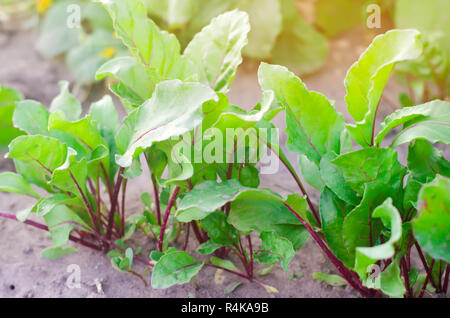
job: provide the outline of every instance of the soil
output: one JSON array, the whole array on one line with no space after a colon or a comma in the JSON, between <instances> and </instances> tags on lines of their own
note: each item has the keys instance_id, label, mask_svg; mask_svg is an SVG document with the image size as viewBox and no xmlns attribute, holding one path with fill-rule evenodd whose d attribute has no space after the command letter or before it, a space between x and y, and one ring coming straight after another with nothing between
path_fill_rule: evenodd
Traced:
<instances>
[{"instance_id":1,"label":"soil","mask_svg":"<svg viewBox=\"0 0 450 318\"><path fill-rule=\"evenodd\" d=\"M197 279L197 287L192 283L163 290L156 290L146 286L136 277L116 272L111 266L109 259L102 254L80 246L79 252L57 260L48 260L41 257L39 252L52 244L46 232L9 220L0 219L0 298L5 297L176 297L180 298L197 297L333 297L343 298L359 296L349 287L331 287L312 278L313 272L337 273L332 265L321 252L317 245L311 239L297 254L286 273L278 264L269 275L260 278L261 281L278 289L279 293L269 294L262 288L255 284L246 281L232 293L226 296L224 289L228 284L241 280L231 275L225 274L226 280L221 286L214 283L216 269L204 268ZM65 67L61 60L45 60L33 49L37 33L32 30L0 31L0 84L14 87L22 91L26 98L37 100L47 106L59 90L57 82L63 79L72 80L70 73ZM361 30L356 29L331 42L330 55L326 65L317 73L303 78L309 88L323 93L329 98L336 101L336 106L349 120L344 101L345 90L343 82L347 69L358 57L370 41L369 36ZM249 108L257 103L261 94L257 81L256 74L258 63L246 60L240 68L230 94L230 100L235 104ZM139 213L142 209L139 198L141 191L149 191L148 171L144 171L142 175L131 183L128 191L127 210L129 214ZM262 176L262 186L270 187L284 194L297 191L287 172L281 169L276 175ZM0 192L0 211L13 213L30 206L34 201L22 196ZM399 87L395 82L390 82L380 111L387 113L393 111ZM70 274L68 267L73 263L81 268L81 288L69 288L66 283ZM144 256L155 248L154 243L138 235L132 244L144 246ZM0 171L12 170L12 164L3 157L0 161ZM284 118L280 116L275 121L281 131L284 131ZM100 93L93 94L97 100L103 91L102 84L95 87ZM136 271L142 272L145 268L140 264L135 264ZM301 277L289 279L289 275L301 273ZM103 293L96 288L100 283ZM296 156L290 155L293 163ZM194 252L191 246L192 255L199 256ZM282 142L287 138L282 135Z\"/></svg>"}]
</instances>

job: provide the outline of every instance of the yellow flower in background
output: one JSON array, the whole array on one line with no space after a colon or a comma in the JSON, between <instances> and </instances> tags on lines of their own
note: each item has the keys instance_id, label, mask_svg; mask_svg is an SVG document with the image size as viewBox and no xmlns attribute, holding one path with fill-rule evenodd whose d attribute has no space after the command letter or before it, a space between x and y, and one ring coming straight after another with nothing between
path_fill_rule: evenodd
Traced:
<instances>
[{"instance_id":1,"label":"yellow flower in background","mask_svg":"<svg viewBox=\"0 0 450 318\"><path fill-rule=\"evenodd\" d=\"M100 53L100 57L101 56L105 58L111 58L115 53L115 49L113 47L109 47L107 48L103 51Z\"/></svg>"},{"instance_id":2,"label":"yellow flower in background","mask_svg":"<svg viewBox=\"0 0 450 318\"><path fill-rule=\"evenodd\" d=\"M36 8L39 14L41 14L45 13L47 9L51 6L52 6L53 2L52 0L35 0Z\"/></svg>"}]
</instances>

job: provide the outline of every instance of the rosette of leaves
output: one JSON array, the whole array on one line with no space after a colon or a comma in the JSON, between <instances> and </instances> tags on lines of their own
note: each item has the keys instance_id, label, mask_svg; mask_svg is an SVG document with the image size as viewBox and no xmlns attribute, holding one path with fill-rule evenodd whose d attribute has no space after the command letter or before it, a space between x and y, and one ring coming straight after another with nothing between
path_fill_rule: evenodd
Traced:
<instances>
[{"instance_id":1,"label":"rosette of leaves","mask_svg":"<svg viewBox=\"0 0 450 318\"><path fill-rule=\"evenodd\" d=\"M348 72L345 82L347 90L346 100L349 113L355 119L355 124L346 124L342 115L335 110L332 103L322 94L308 90L302 81L284 67L262 64L259 71L259 80L264 90L273 90L278 105L286 111L287 139L287 149L299 154L299 167L305 181L320 192L319 209L309 203L309 208L314 218L303 216L287 203L287 207L308 230L314 239L336 267L342 277L363 296L370 297L382 293L392 297L422 297L427 287L431 286L438 292L445 292L448 285L449 268L448 263L450 245L448 215L448 179L450 175L449 164L434 144L439 143L448 145L450 141L450 103L440 100L401 109L386 117L378 128L376 117L381 97L390 73L395 63L417 58L422 53L422 45L419 39L419 32L414 30L393 30L375 38L373 42ZM397 158L397 146L409 143L407 166L402 165ZM296 180L302 195L309 197L291 164L286 162L285 156L280 156ZM423 273L411 263L412 247L417 249L423 264ZM359 148L354 151L354 143L359 144Z\"/></svg>"},{"instance_id":2,"label":"rosette of leaves","mask_svg":"<svg viewBox=\"0 0 450 318\"><path fill-rule=\"evenodd\" d=\"M51 103L49 110L38 102L27 100L17 102L13 116L14 127L22 134L10 142L7 157L15 162L16 173L8 172L0 174L0 190L30 196L37 199L34 205L14 215L2 215L49 231L54 245L42 251L44 257L57 258L77 250L67 244L70 240L97 250L107 250L118 245L113 242L125 236L125 208L126 178L131 177L135 171L121 168L115 163L115 157L119 152L115 136L119 127L118 115L110 96L106 96L102 99L92 104L87 115L81 119L82 106L69 92L67 82L60 82L61 92ZM43 224L28 219L31 214L43 219Z\"/></svg>"},{"instance_id":3,"label":"rosette of leaves","mask_svg":"<svg viewBox=\"0 0 450 318\"><path fill-rule=\"evenodd\" d=\"M295 252L303 245L306 237L296 235L303 227L283 205L284 199L267 190L259 189L259 174L255 165L261 157L258 140L262 138L267 142L272 139L256 129L260 125L269 125L265 120L273 117L280 109L273 107L274 97L273 92L264 92L261 101L249 112L230 104L226 96L237 69L242 60L241 52L246 43L250 28L247 13L235 10L225 13L214 19L194 37L182 54L176 37L160 29L146 15L146 9L140 1L104 1L105 6L110 13L117 33L131 53L130 57L114 59L103 65L97 73L99 77L110 76L117 80L110 88L127 106L128 114L117 136L120 154L115 161L124 168L132 167L143 156L150 170L154 197L146 193L141 196L147 210L140 216L133 216L135 228L139 228L157 240L157 250L152 252L151 259L156 262L152 276L152 287L165 288L190 281L204 265L215 267L252 280L254 261L271 264L278 262L286 269ZM185 251L191 235L197 240L199 253L205 255L214 254L208 262L199 261ZM251 232L259 232L263 243L263 251L253 250ZM184 230L185 239L181 250L170 246L174 238L180 235L180 229ZM237 254L244 268L242 272L225 257L231 252ZM255 228L252 219L258 218L256 211L265 205L266 218ZM238 132L228 137L226 131L232 127ZM280 220L273 218L277 213L282 216ZM261 283L268 291L274 289ZM244 212L251 211L253 217Z\"/></svg>"}]
</instances>

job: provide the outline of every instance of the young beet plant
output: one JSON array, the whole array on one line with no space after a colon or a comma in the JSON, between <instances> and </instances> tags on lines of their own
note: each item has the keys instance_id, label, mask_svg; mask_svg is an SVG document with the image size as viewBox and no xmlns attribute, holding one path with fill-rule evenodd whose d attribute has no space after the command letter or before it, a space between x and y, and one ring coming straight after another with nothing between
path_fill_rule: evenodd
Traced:
<instances>
[{"instance_id":1,"label":"young beet plant","mask_svg":"<svg viewBox=\"0 0 450 318\"><path fill-rule=\"evenodd\" d=\"M346 100L349 112L356 124L345 124L342 115L337 112L326 97L316 92L308 91L300 79L282 67L262 64L259 71L259 80L264 90L273 90L280 108L285 110L289 150L300 154L299 165L304 180L320 192L319 208L309 204L314 219L300 214L286 202L286 207L299 219L348 283L363 296L379 296L380 292L393 297L422 297L427 289L438 293L447 291L449 278L450 244L450 192L450 166L441 153L433 144L437 143L450 144L450 103L439 100L399 110L388 116L377 129L376 116L382 94L392 68L396 62L415 59L420 56L422 49L418 31L412 30L394 30L377 37L356 63L348 71L345 84L347 91ZM405 143L409 143L406 167L398 162L396 148ZM425 273L421 274L411 260L412 248L417 249ZM294 170L287 164L306 200L308 196ZM353 140L359 145L354 151Z\"/></svg>"},{"instance_id":2,"label":"young beet plant","mask_svg":"<svg viewBox=\"0 0 450 318\"><path fill-rule=\"evenodd\" d=\"M138 165L142 156L148 164L154 199L146 192L141 198L149 209L141 216L133 216L129 218L134 228L139 228L157 240L157 249L151 253L152 260L156 262L152 276L152 287L165 288L190 281L204 265L214 267L253 281L255 260L272 264L281 260L285 270L294 253L305 243L306 235L297 235L304 228L283 205L283 199L271 191L259 189L259 172L255 167L266 145L260 146L257 139L270 140L277 138L269 123L261 121L272 113L273 92L264 92L262 100L253 111L247 112L230 104L226 96L237 69L242 60L241 52L247 41L247 35L250 29L247 14L236 10L220 15L194 37L181 55L179 42L173 35L161 30L147 17L144 6L138 1L104 1L105 7L111 15L117 34L129 49L132 56L113 59L101 67L97 74L98 78L113 77L117 81L110 88L122 101L129 114L116 138L121 154L116 161L123 169ZM207 262L199 262L185 251L192 235L200 245L197 252L204 255L215 254ZM262 233L264 251L255 251L250 234L254 231ZM180 229L184 231L185 238L180 251L168 244L181 235ZM234 253L244 268L243 273L225 256ZM241 223L238 213L249 209L255 214ZM270 292L276 289L256 281ZM261 218L263 212L258 209L266 210L266 217ZM236 216L236 223L229 220ZM277 218L283 221L278 225Z\"/></svg>"},{"instance_id":3,"label":"young beet plant","mask_svg":"<svg viewBox=\"0 0 450 318\"><path fill-rule=\"evenodd\" d=\"M119 168L114 159L118 151L114 137L119 126L118 116L111 98L107 95L101 100L92 104L88 115L80 120L82 109L81 104L68 92L68 83L62 81L60 94L52 101L49 112L42 104L29 100L20 101L16 105L13 117L13 125L24 134L10 142L7 157L13 159L18 173L7 172L0 174L0 190L36 197L37 201L33 206L14 215L1 213L0 216L20 221L38 228L49 231L54 245L42 251L43 257L56 258L75 252L75 248L66 245L69 240L94 249L107 251L113 248L123 250L115 241L125 235L125 199L127 179L135 173L132 169ZM31 212L44 219L45 225L28 219ZM34 185L42 189L38 194L30 185Z\"/></svg>"}]
</instances>

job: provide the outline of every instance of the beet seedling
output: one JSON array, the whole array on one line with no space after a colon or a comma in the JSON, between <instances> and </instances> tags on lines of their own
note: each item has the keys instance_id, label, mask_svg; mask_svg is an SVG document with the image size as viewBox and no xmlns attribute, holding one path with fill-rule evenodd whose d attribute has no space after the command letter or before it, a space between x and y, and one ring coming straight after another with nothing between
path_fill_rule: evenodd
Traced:
<instances>
[{"instance_id":1,"label":"beet seedling","mask_svg":"<svg viewBox=\"0 0 450 318\"><path fill-rule=\"evenodd\" d=\"M407 297L422 296L429 281L439 292L445 292L448 284L449 240L448 195L450 174L449 165L439 150L433 147L434 143L450 144L450 103L439 100L399 110L388 116L377 129L376 117L382 94L390 73L395 63L418 58L423 50L416 30L394 30L375 38L370 46L350 69L345 80L347 91L346 100L349 112L356 124L345 124L343 116L336 111L330 101L322 94L308 90L300 79L283 67L264 64L259 68L259 79L263 89L272 90L275 94L279 107L285 111L289 150L300 154L299 164L304 180L321 192L318 211L313 204L308 204L314 218L309 218L301 215L289 204L285 205L304 225L347 282L363 296L374 296L380 293L395 297ZM418 271L411 263L411 251L414 246L418 249L426 274L425 282L419 278ZM405 143L409 143L407 168L398 162L396 148ZM309 197L300 179L290 164L282 160L295 179L306 201ZM434 265L438 263L440 269L436 274ZM355 151L353 141L360 145ZM377 275L371 275L378 269Z\"/></svg>"}]
</instances>

